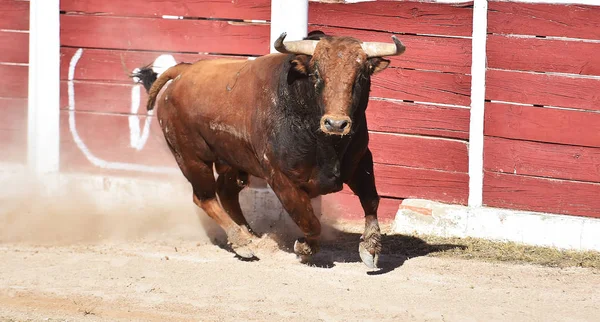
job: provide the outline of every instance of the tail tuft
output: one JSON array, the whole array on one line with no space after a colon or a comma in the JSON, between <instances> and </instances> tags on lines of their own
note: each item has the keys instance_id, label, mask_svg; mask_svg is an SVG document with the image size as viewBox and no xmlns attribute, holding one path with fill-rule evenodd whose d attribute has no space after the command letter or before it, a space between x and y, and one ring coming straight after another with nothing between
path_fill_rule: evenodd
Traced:
<instances>
[{"instance_id":1,"label":"tail tuft","mask_svg":"<svg viewBox=\"0 0 600 322\"><path fill-rule=\"evenodd\" d=\"M158 73L155 72L152 67L152 63L143 67L135 69L132 74L128 75L137 83L142 83L147 93L149 92L151 87L158 77Z\"/></svg>"}]
</instances>

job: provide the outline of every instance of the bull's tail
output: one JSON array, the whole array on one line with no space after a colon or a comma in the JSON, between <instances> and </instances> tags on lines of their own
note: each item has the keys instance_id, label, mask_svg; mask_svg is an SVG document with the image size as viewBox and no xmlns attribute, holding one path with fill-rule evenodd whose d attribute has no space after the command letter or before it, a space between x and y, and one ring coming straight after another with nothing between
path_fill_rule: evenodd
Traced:
<instances>
[{"instance_id":1,"label":"bull's tail","mask_svg":"<svg viewBox=\"0 0 600 322\"><path fill-rule=\"evenodd\" d=\"M190 64L188 63L180 63L169 68L160 75L153 70L151 65L143 67L138 70L131 75L133 77L137 77L143 85L148 93L149 96L147 104L147 110L151 110L153 109L158 94L162 88L169 80L173 79L182 73Z\"/></svg>"}]
</instances>

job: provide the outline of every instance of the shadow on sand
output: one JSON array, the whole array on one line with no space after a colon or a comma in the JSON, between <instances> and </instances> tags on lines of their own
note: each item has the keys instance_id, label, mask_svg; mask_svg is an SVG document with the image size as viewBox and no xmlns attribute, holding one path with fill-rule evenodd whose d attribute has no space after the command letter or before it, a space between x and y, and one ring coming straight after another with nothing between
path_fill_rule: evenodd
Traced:
<instances>
[{"instance_id":1,"label":"shadow on sand","mask_svg":"<svg viewBox=\"0 0 600 322\"><path fill-rule=\"evenodd\" d=\"M382 234L382 252L380 256L377 270L366 272L370 275L378 275L390 272L403 265L406 260L417 257L425 256L429 254L458 248L462 248L466 246L453 244L430 244L418 237L396 234L390 235ZM361 233L345 231L323 222L324 236L321 240L321 250L305 264L312 267L325 268L332 268L337 263L363 263L359 257L358 246L360 241ZM277 228L275 232L269 229L265 232L274 237L280 250L289 253L293 253L293 245L296 238L302 236L299 232L289 228L282 230ZM213 239L214 243L218 246L231 252L234 252L226 243L224 239L219 237L218 241ZM248 261L257 261L259 258L246 259L236 256L239 260Z\"/></svg>"},{"instance_id":2,"label":"shadow on sand","mask_svg":"<svg viewBox=\"0 0 600 322\"><path fill-rule=\"evenodd\" d=\"M422 239L417 237L397 234L390 235L382 234L382 251L380 255L378 266L378 270L369 271L367 274L372 275L378 275L390 272L403 265L406 260L416 257L425 256L431 253L444 251L457 248L462 248L465 246L452 244L429 244ZM336 262L355 263L362 263L358 251L361 234L354 232L348 232L329 226L327 229L331 232L330 236L322 241L320 253L316 254L309 265L326 268L333 267Z\"/></svg>"}]
</instances>

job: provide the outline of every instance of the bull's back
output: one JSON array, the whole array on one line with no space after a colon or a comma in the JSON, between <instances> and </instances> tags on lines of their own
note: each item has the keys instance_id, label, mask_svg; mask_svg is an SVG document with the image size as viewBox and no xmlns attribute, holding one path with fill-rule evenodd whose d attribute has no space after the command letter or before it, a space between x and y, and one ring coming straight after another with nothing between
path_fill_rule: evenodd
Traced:
<instances>
[{"instance_id":1,"label":"bull's back","mask_svg":"<svg viewBox=\"0 0 600 322\"><path fill-rule=\"evenodd\" d=\"M268 74L268 68L265 61L260 58L254 61L225 59L201 61L193 64L172 81L166 94L174 107L178 110L177 117L191 129L200 136L196 139L205 141L216 156L234 166L258 176L262 176L260 162L256 159L257 151L264 148L259 146L262 140L256 140L256 135L261 136L254 128L255 123L262 121L256 119L256 115L267 115L259 111L268 109L270 100L264 92L270 87L271 78Z\"/></svg>"}]
</instances>

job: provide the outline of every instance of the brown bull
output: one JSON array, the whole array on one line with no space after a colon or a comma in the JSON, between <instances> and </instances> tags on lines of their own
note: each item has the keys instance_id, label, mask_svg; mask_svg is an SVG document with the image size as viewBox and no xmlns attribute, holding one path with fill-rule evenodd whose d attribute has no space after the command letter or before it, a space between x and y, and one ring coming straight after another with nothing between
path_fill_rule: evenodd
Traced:
<instances>
[{"instance_id":1,"label":"brown bull","mask_svg":"<svg viewBox=\"0 0 600 322\"><path fill-rule=\"evenodd\" d=\"M310 203L311 198L341 190L344 182L358 195L365 213L365 229L359 248L362 260L368 267L376 267L378 255L381 250L381 237L377 217L379 198L375 185L372 156L368 148L368 136L365 112L368 103L371 75L386 68L390 62L380 57L403 54L405 47L393 36L393 44L364 42L348 37L333 37L317 33L304 40L284 42L285 33L276 41L275 48L283 54L273 54L246 61L226 59L199 61L193 64L179 64L165 71L153 84L149 91L148 110L158 105L158 119L169 147L184 175L193 187L193 201L225 230L234 251L241 257L253 257L252 245L256 240L240 208L238 196L249 174L266 180L305 236L295 242L294 251L305 259L318 251L321 226ZM169 80L173 80L158 100L157 94ZM213 164L219 176L216 181L213 173Z\"/></svg>"}]
</instances>

